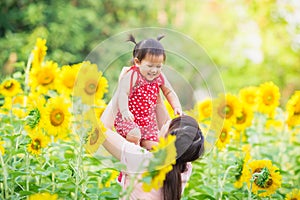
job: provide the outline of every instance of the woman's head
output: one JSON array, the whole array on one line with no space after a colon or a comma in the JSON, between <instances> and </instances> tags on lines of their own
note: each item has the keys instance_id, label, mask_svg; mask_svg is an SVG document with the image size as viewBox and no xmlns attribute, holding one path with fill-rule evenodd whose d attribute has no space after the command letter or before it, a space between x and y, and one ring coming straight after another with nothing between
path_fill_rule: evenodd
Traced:
<instances>
[{"instance_id":1,"label":"woman's head","mask_svg":"<svg viewBox=\"0 0 300 200\"><path fill-rule=\"evenodd\" d=\"M176 139L175 144L177 152L177 156L176 163L184 163L193 161L200 157L203 154L204 150L204 137L199 126L197 122L194 118L191 117L186 115L183 115L173 119L170 123L168 133L176 136Z\"/></svg>"},{"instance_id":2,"label":"woman's head","mask_svg":"<svg viewBox=\"0 0 300 200\"><path fill-rule=\"evenodd\" d=\"M173 168L166 176L164 183L163 190L163 194L164 200L180 200L181 196L182 189L181 174L185 171L187 166L187 162L194 161L202 155L204 151L204 138L198 124L196 120L189 116L184 115L173 119L169 125L169 129L167 130L167 134L175 135L176 137L175 143L177 154L176 163Z\"/></svg>"},{"instance_id":3,"label":"woman's head","mask_svg":"<svg viewBox=\"0 0 300 200\"><path fill-rule=\"evenodd\" d=\"M153 38L143 40L137 43L132 35L130 35L129 41L130 41L136 44L135 45L133 52L133 62L135 65L139 67L141 73L146 79L151 81L160 75L163 63L164 63L166 57L164 49L162 45L159 41L159 40L164 37L162 36L156 39L151 39Z\"/></svg>"}]
</instances>

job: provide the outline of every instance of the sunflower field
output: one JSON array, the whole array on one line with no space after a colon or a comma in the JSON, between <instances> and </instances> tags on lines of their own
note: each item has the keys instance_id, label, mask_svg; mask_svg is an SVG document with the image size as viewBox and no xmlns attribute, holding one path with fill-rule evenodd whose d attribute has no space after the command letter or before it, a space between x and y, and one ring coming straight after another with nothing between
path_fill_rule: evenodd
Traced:
<instances>
[{"instance_id":1,"label":"sunflower field","mask_svg":"<svg viewBox=\"0 0 300 200\"><path fill-rule=\"evenodd\" d=\"M104 101L104 96L108 91L109 82L96 65L87 61L70 65L60 66L54 61L45 59L47 51L46 40L38 38L26 65L24 64L24 73L18 72L4 79L0 85L0 119L1 123L0 136L0 199L116 199L120 196L127 196L130 190L125 194L115 180L119 174L118 168L120 164L111 156L100 148L105 136L101 133L106 130L98 120L108 102ZM208 139L214 131L215 141L206 143L206 154L200 159L193 163L193 173L184 191L182 199L284 199L293 200L300 199L300 138L299 134L300 126L300 91L295 91L284 106L280 106L280 99L281 95L278 87L272 82L266 82L261 84L245 87L235 94L228 93L220 94L217 98L204 100L195 104L194 109L184 111L197 119L204 134ZM156 177L149 177L154 180L159 179L163 181L163 174ZM158 186L146 184L146 188ZM168 109L172 118L172 109ZM165 107L170 108L167 102ZM159 158L163 160L168 158Z\"/></svg>"}]
</instances>

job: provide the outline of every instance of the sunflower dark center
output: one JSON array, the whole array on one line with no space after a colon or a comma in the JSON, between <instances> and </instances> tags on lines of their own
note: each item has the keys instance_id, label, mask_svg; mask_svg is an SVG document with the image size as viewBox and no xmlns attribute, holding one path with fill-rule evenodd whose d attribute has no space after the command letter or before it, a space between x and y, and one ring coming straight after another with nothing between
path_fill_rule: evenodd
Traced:
<instances>
[{"instance_id":1,"label":"sunflower dark center","mask_svg":"<svg viewBox=\"0 0 300 200\"><path fill-rule=\"evenodd\" d=\"M262 168L258 168L253 172L256 173L257 173L257 178L256 176L254 183L255 181L255 184L261 188L269 188L273 183L273 181L269 171L266 167Z\"/></svg>"},{"instance_id":2,"label":"sunflower dark center","mask_svg":"<svg viewBox=\"0 0 300 200\"><path fill-rule=\"evenodd\" d=\"M238 117L237 118L236 122L238 123L236 124L243 124L246 120L246 118L247 116L245 112L241 112L243 113Z\"/></svg>"},{"instance_id":3,"label":"sunflower dark center","mask_svg":"<svg viewBox=\"0 0 300 200\"><path fill-rule=\"evenodd\" d=\"M90 141L90 145L92 145L96 144L96 143L98 140L99 136L99 132L98 128L95 128L94 132L91 134Z\"/></svg>"},{"instance_id":4,"label":"sunflower dark center","mask_svg":"<svg viewBox=\"0 0 300 200\"><path fill-rule=\"evenodd\" d=\"M220 135L220 139L223 143L225 141L227 136L227 132L226 131L222 131Z\"/></svg>"},{"instance_id":5,"label":"sunflower dark center","mask_svg":"<svg viewBox=\"0 0 300 200\"><path fill-rule=\"evenodd\" d=\"M5 89L8 90L12 89L14 87L14 83L10 81L9 81L5 83L4 86Z\"/></svg>"},{"instance_id":6,"label":"sunflower dark center","mask_svg":"<svg viewBox=\"0 0 300 200\"><path fill-rule=\"evenodd\" d=\"M48 72L41 72L38 77L38 80L41 85L47 85L53 82L54 78L53 74Z\"/></svg>"},{"instance_id":7,"label":"sunflower dark center","mask_svg":"<svg viewBox=\"0 0 300 200\"><path fill-rule=\"evenodd\" d=\"M39 150L41 147L41 141L39 139L35 139L32 143L31 145L32 149L37 150Z\"/></svg>"},{"instance_id":8,"label":"sunflower dark center","mask_svg":"<svg viewBox=\"0 0 300 200\"><path fill-rule=\"evenodd\" d=\"M97 90L97 82L94 80L89 80L91 81L87 81L85 85L84 91L89 95L93 95Z\"/></svg>"}]
</instances>

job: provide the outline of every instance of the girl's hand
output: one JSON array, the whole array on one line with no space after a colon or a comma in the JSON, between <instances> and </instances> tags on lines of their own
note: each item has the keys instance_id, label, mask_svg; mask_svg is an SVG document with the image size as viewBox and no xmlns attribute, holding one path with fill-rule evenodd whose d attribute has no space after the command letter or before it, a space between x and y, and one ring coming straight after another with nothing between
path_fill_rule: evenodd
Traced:
<instances>
[{"instance_id":1,"label":"girl's hand","mask_svg":"<svg viewBox=\"0 0 300 200\"><path fill-rule=\"evenodd\" d=\"M181 116L182 115L182 111L181 107L175 107L174 110L174 114L177 115Z\"/></svg>"},{"instance_id":2,"label":"girl's hand","mask_svg":"<svg viewBox=\"0 0 300 200\"><path fill-rule=\"evenodd\" d=\"M125 121L134 121L134 115L128 110L124 111L122 113L122 119Z\"/></svg>"}]
</instances>

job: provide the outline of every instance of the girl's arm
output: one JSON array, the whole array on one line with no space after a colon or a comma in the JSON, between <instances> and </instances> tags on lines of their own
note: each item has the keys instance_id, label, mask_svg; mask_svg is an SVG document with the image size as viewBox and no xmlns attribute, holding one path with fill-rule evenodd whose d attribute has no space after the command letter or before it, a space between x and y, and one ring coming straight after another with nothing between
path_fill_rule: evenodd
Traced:
<instances>
[{"instance_id":1,"label":"girl's arm","mask_svg":"<svg viewBox=\"0 0 300 200\"><path fill-rule=\"evenodd\" d=\"M165 84L161 86L162 91L164 95L172 107L175 115L182 115L182 108L179 99L177 95L171 86L171 85L164 74L162 72L162 75L164 79Z\"/></svg>"}]
</instances>

